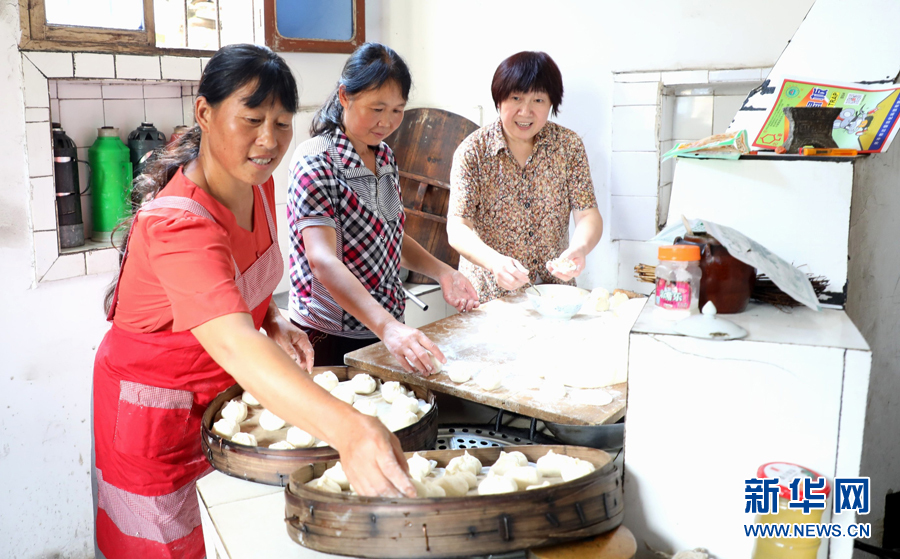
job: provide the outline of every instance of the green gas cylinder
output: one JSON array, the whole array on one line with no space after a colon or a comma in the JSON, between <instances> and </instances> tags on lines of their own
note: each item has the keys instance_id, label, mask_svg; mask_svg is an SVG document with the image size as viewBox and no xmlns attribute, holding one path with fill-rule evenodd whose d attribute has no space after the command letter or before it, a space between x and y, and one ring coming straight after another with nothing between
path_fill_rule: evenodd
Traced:
<instances>
[{"instance_id":1,"label":"green gas cylinder","mask_svg":"<svg viewBox=\"0 0 900 559\"><path fill-rule=\"evenodd\" d=\"M98 138L88 150L88 158L91 169L90 185L92 198L93 224L92 241L109 242L112 233L118 223L129 216L131 212L131 202L132 168L129 149L119 138L118 129L110 126L105 126L98 129Z\"/></svg>"}]
</instances>

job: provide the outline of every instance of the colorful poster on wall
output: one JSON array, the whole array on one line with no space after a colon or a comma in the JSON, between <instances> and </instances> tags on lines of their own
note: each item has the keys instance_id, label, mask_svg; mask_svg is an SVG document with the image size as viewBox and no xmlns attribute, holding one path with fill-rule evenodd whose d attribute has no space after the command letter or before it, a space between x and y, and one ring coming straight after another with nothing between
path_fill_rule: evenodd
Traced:
<instances>
[{"instance_id":1,"label":"colorful poster on wall","mask_svg":"<svg viewBox=\"0 0 900 559\"><path fill-rule=\"evenodd\" d=\"M765 123L752 145L764 149L774 149L782 145L787 134L788 124L782 109L786 107L837 107L842 109L833 126L833 137L839 148L854 149L864 153L878 153L886 150L897 133L900 116L900 87L887 87L883 85L864 85L852 83L827 83L807 81L795 78L785 78L775 104L769 113Z\"/></svg>"}]
</instances>

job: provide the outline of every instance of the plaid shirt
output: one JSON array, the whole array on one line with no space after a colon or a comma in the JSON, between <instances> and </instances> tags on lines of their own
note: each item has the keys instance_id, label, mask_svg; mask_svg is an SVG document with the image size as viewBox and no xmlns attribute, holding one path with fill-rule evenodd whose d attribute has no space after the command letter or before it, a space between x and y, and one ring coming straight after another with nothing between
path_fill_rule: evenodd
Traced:
<instances>
[{"instance_id":1,"label":"plaid shirt","mask_svg":"<svg viewBox=\"0 0 900 559\"><path fill-rule=\"evenodd\" d=\"M302 236L302 229L312 226L328 226L336 230L336 255L380 304L398 320L403 320L405 304L399 272L405 218L399 190L399 175L393 153L383 142L375 150L377 174L373 174L365 165L344 133L339 130L304 141L294 152L290 167L287 213L291 245L290 264L291 287L289 308L290 318L303 326L328 333L351 338L369 338L376 337L362 323L339 306L325 287L311 272Z\"/></svg>"}]
</instances>

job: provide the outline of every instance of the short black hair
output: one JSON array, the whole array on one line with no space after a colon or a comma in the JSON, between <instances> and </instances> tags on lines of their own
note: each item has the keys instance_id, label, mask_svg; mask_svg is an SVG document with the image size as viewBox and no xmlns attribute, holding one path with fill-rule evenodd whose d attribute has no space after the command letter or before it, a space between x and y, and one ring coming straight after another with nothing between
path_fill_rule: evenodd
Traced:
<instances>
[{"instance_id":1,"label":"short black hair","mask_svg":"<svg viewBox=\"0 0 900 559\"><path fill-rule=\"evenodd\" d=\"M534 91L544 92L549 96L552 108L552 114L556 116L563 97L563 85L562 78L559 68L549 55L544 52L536 51L524 51L515 54L504 60L497 68L494 74L491 86L491 92L496 108L511 95L516 92L528 93Z\"/></svg>"}]
</instances>

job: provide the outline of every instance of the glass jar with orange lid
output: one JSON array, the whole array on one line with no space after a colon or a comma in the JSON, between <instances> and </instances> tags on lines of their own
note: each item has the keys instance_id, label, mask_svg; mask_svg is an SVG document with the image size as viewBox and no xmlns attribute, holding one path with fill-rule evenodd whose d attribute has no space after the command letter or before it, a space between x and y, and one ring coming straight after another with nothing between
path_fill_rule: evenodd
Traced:
<instances>
[{"instance_id":1,"label":"glass jar with orange lid","mask_svg":"<svg viewBox=\"0 0 900 559\"><path fill-rule=\"evenodd\" d=\"M778 510L768 514L756 514L755 524L801 524L820 523L824 510L811 508L807 514L802 509L789 507L792 498L790 486L796 478L805 478L797 496L802 501L809 480L815 481L823 476L805 467L783 462L774 462L761 465L757 472L757 479L767 479L778 478ZM815 537L757 537L752 554L751 559L816 559L821 540ZM831 486L826 479L824 489L815 493L824 493L824 501L827 501Z\"/></svg>"},{"instance_id":2,"label":"glass jar with orange lid","mask_svg":"<svg viewBox=\"0 0 900 559\"><path fill-rule=\"evenodd\" d=\"M699 289L701 274L699 263L701 254L699 245L679 245L661 246L658 250L659 263L656 269L656 286L655 301L657 309L655 313L657 317L666 320L679 320L699 312Z\"/></svg>"}]
</instances>

